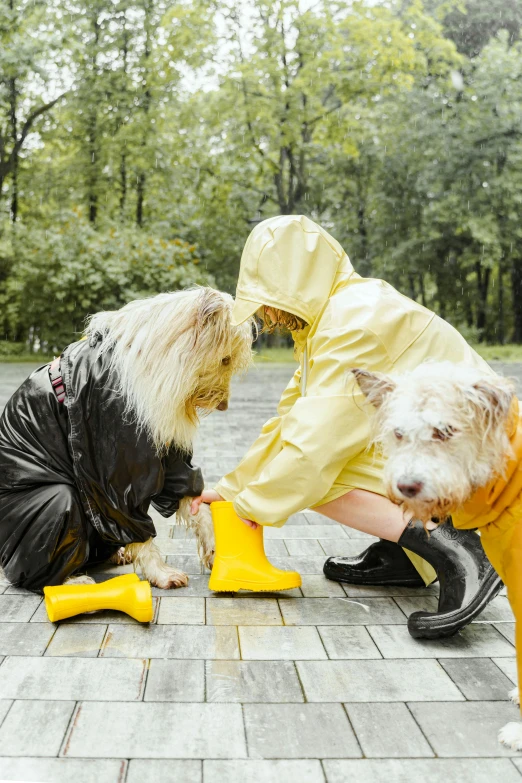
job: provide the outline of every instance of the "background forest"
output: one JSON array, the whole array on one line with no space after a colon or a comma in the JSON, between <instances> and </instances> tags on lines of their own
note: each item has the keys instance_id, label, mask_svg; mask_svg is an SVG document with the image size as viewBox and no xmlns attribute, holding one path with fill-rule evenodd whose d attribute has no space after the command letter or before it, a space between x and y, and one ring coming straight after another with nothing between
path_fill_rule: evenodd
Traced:
<instances>
[{"instance_id":1,"label":"background forest","mask_svg":"<svg viewBox=\"0 0 522 783\"><path fill-rule=\"evenodd\" d=\"M119 306L131 298L206 281L233 292L242 248L255 222L275 214L307 213L341 241L360 274L382 277L452 322L474 341L522 343L522 2L516 0L39 0L0 0L0 343L3 354L29 348L60 349L80 330L86 313Z\"/></svg>"}]
</instances>

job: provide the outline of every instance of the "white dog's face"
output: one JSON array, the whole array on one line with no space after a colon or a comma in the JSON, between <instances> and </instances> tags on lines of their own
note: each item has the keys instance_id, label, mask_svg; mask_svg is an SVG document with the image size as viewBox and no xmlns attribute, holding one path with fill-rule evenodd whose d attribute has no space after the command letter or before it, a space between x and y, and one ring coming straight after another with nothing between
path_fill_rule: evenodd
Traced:
<instances>
[{"instance_id":1,"label":"white dog's face","mask_svg":"<svg viewBox=\"0 0 522 783\"><path fill-rule=\"evenodd\" d=\"M477 488L485 485L502 470L509 447L506 427L513 395L512 383L501 377L486 375L470 368L444 362L423 364L410 373L392 378L354 370L361 389L378 410L376 440L382 444L386 456L385 479L388 496L412 512L414 516L424 521L434 517L445 518L470 497Z\"/></svg>"}]
</instances>

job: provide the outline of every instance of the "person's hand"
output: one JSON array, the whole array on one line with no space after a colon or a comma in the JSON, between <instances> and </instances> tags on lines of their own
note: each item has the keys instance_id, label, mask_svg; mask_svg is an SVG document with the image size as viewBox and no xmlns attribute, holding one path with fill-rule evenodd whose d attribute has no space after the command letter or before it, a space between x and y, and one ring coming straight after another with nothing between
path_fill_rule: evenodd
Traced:
<instances>
[{"instance_id":1,"label":"person's hand","mask_svg":"<svg viewBox=\"0 0 522 783\"><path fill-rule=\"evenodd\" d=\"M201 503L205 503L209 504L213 502L221 501L224 499L214 490L204 490L200 496L193 498L191 506L191 514L194 515L198 512ZM253 529L257 529L259 523L239 517L245 524Z\"/></svg>"},{"instance_id":2,"label":"person's hand","mask_svg":"<svg viewBox=\"0 0 522 783\"><path fill-rule=\"evenodd\" d=\"M259 524L252 520L247 519L240 517L239 517L245 524L255 530L259 527Z\"/></svg>"},{"instance_id":3,"label":"person's hand","mask_svg":"<svg viewBox=\"0 0 522 783\"><path fill-rule=\"evenodd\" d=\"M223 499L215 490L209 489L211 490L204 490L200 496L193 498L191 505L191 514L195 516L199 510L201 503L205 503L209 504L213 502L222 501Z\"/></svg>"}]
</instances>

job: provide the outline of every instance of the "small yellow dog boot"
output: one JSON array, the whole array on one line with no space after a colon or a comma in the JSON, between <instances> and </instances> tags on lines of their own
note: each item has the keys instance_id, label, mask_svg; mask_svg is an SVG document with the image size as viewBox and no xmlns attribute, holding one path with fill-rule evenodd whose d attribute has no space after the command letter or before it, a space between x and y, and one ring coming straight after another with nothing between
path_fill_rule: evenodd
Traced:
<instances>
[{"instance_id":1,"label":"small yellow dog boot","mask_svg":"<svg viewBox=\"0 0 522 783\"><path fill-rule=\"evenodd\" d=\"M150 622L153 618L153 606L151 588L148 581L141 581L136 573L123 575L97 584L71 584L44 587L45 604L49 620L53 622L87 612L109 609L122 611L141 622Z\"/></svg>"},{"instance_id":2,"label":"small yellow dog boot","mask_svg":"<svg viewBox=\"0 0 522 783\"><path fill-rule=\"evenodd\" d=\"M278 569L269 562L265 554L263 539L263 526L253 529L246 525L236 514L231 502L220 501L210 504L215 534L215 557L208 588L214 591L235 592L241 589L257 592L262 591L278 591L301 587L301 577L299 573Z\"/></svg>"}]
</instances>

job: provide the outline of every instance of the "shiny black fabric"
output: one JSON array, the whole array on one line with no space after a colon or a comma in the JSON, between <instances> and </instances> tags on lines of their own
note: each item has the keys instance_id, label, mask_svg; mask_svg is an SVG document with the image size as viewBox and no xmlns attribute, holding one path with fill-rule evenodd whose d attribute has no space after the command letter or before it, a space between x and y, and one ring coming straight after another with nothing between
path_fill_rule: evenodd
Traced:
<instances>
[{"instance_id":1,"label":"shiny black fabric","mask_svg":"<svg viewBox=\"0 0 522 783\"><path fill-rule=\"evenodd\" d=\"M160 458L145 434L124 416L124 401L116 392L117 380L109 369L110 355L99 353L99 341L95 339L71 344L62 355L61 370L66 385L66 398L63 404L58 403L49 379L49 366L45 365L33 372L9 400L0 420L0 563L11 583L37 590L49 584L60 584L69 575L91 563L107 559L118 547L128 543L144 541L156 533L148 511L150 502L165 517L176 512L182 497L199 495L203 488L202 472L191 464L191 458L175 449Z\"/></svg>"}]
</instances>

